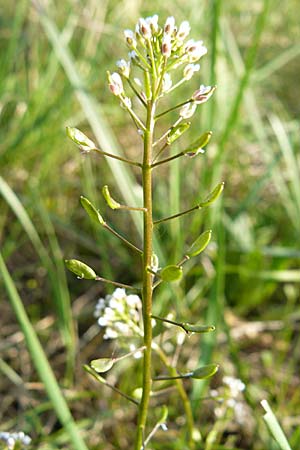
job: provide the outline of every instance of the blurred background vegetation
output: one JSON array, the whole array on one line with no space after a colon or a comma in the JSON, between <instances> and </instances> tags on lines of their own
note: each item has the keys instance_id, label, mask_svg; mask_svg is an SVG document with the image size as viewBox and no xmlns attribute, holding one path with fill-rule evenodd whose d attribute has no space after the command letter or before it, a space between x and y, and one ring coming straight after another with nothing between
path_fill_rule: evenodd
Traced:
<instances>
[{"instance_id":1,"label":"blurred background vegetation","mask_svg":"<svg viewBox=\"0 0 300 450\"><path fill-rule=\"evenodd\" d=\"M178 160L155 174L155 214L159 218L189 207L204 197L217 181L225 180L226 186L222 200L211 209L159 227L156 245L161 263L179 261L183 250L205 226L213 229L213 242L203 256L188 264L185 280L178 286L161 289L156 297L155 312L161 315L173 310L177 317L216 325L217 332L201 339L192 337L182 349L182 363L220 362L222 374L231 374L242 379L246 386L246 399L251 412L251 425L246 429L229 420L216 449L278 449L262 422L261 398L267 398L278 415L294 449L300 447L299 333L300 231L299 87L300 53L299 1L255 0L248 2L214 0L172 0L144 2L137 0L37 1L20 0L13 2L2 0L0 7L0 132L0 234L1 252L58 379L90 448L98 449L129 448L134 430L134 411L104 387L94 384L82 370L82 364L109 352L92 315L98 297L112 291L105 286L79 280L65 273L63 259L74 257L86 262L102 276L128 283L139 282L139 259L112 236L92 226L79 203L81 193L93 200L111 223L134 242L140 243L141 224L136 214L108 211L101 195L101 187L108 183L114 196L131 204L142 195L138 176L119 163L112 166L103 158L83 157L66 138L65 125L78 127L106 150L115 149L138 158L141 152L140 143L127 116L107 89L106 70L115 71L115 61L128 55L121 30L133 27L139 17L159 13L161 23L171 14L177 21L190 20L193 38L204 40L209 54L201 60L201 71L171 101L188 97L199 84L217 84L218 88L213 98L199 108L188 137L181 141L182 145L198 136L200 131L213 130L214 135L205 155L195 160ZM35 448L72 448L59 424L30 360L18 323L1 285L0 422L2 430L23 429L35 439ZM212 407L198 400L207 394L207 385L198 384L190 388L197 425L205 437L212 426ZM152 448L185 448L177 434L183 419L181 407L172 399L170 435L159 440ZM132 388L133 367L123 365L119 384L124 391ZM217 388L221 375L211 382Z\"/></svg>"}]
</instances>

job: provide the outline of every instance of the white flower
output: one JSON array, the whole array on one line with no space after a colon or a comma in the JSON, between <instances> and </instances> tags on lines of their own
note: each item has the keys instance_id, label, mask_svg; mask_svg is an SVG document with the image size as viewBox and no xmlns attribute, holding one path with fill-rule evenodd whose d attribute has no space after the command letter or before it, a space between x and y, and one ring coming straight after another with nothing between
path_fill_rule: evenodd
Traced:
<instances>
[{"instance_id":1,"label":"white flower","mask_svg":"<svg viewBox=\"0 0 300 450\"><path fill-rule=\"evenodd\" d=\"M196 110L197 106L198 105L194 102L192 103L188 103L182 106L179 113L182 118L186 119L192 117Z\"/></svg>"},{"instance_id":2,"label":"white flower","mask_svg":"<svg viewBox=\"0 0 300 450\"><path fill-rule=\"evenodd\" d=\"M166 57L166 58L170 57L172 48L171 39L171 37L167 34L165 35L164 36L162 42L162 48L161 46L162 55Z\"/></svg>"},{"instance_id":3,"label":"white flower","mask_svg":"<svg viewBox=\"0 0 300 450\"><path fill-rule=\"evenodd\" d=\"M185 52L187 53L188 59L191 62L195 62L197 61L203 56L207 53L207 48L203 45L203 41L196 41L192 39L185 44Z\"/></svg>"},{"instance_id":4,"label":"white flower","mask_svg":"<svg viewBox=\"0 0 300 450\"><path fill-rule=\"evenodd\" d=\"M182 41L189 35L191 27L188 21L183 21L180 25L178 30L176 34L176 37L181 41Z\"/></svg>"},{"instance_id":5,"label":"white flower","mask_svg":"<svg viewBox=\"0 0 300 450\"><path fill-rule=\"evenodd\" d=\"M110 91L116 96L120 96L124 91L123 84L122 80L120 76L117 72L112 73L114 74L108 74L109 86Z\"/></svg>"},{"instance_id":6,"label":"white flower","mask_svg":"<svg viewBox=\"0 0 300 450\"><path fill-rule=\"evenodd\" d=\"M125 289L117 288L112 295L108 295L104 298L106 299L100 298L95 308L95 317L98 318L98 324L101 328L105 328L104 339L128 338L136 336L140 337L143 335L142 326L142 308L141 299L136 295L127 295Z\"/></svg>"},{"instance_id":7,"label":"white flower","mask_svg":"<svg viewBox=\"0 0 300 450\"><path fill-rule=\"evenodd\" d=\"M211 96L215 90L216 88L216 86L209 86L201 85L199 89L198 89L193 93L192 98L195 103L200 104L206 102Z\"/></svg>"},{"instance_id":8,"label":"white flower","mask_svg":"<svg viewBox=\"0 0 300 450\"><path fill-rule=\"evenodd\" d=\"M171 88L172 84L172 80L170 74L168 73L166 73L163 78L162 88L162 92L166 92L167 91Z\"/></svg>"},{"instance_id":9,"label":"white flower","mask_svg":"<svg viewBox=\"0 0 300 450\"><path fill-rule=\"evenodd\" d=\"M128 62L123 59L116 61L117 68L118 67L120 71L120 72L125 78L129 78L130 72L130 61Z\"/></svg>"},{"instance_id":10,"label":"white flower","mask_svg":"<svg viewBox=\"0 0 300 450\"><path fill-rule=\"evenodd\" d=\"M0 432L0 440L5 442L6 445L9 450L13 450L15 446L17 443L21 444L25 446L29 445L31 442L31 438L23 432L19 432L12 432L14 433L6 432Z\"/></svg>"},{"instance_id":11,"label":"white flower","mask_svg":"<svg viewBox=\"0 0 300 450\"><path fill-rule=\"evenodd\" d=\"M167 35L171 36L173 34L175 27L175 21L174 17L170 16L172 17L168 17L165 23L164 27L164 31L165 35Z\"/></svg>"},{"instance_id":12,"label":"white flower","mask_svg":"<svg viewBox=\"0 0 300 450\"><path fill-rule=\"evenodd\" d=\"M189 64L184 68L183 75L184 79L186 80L190 80L194 74L196 72L200 70L200 65L198 64Z\"/></svg>"},{"instance_id":13,"label":"white flower","mask_svg":"<svg viewBox=\"0 0 300 450\"><path fill-rule=\"evenodd\" d=\"M137 54L133 49L132 51L128 53L128 56L131 61L137 61L139 59Z\"/></svg>"},{"instance_id":14,"label":"white flower","mask_svg":"<svg viewBox=\"0 0 300 450\"><path fill-rule=\"evenodd\" d=\"M237 398L240 393L245 390L245 384L239 379L229 376L225 376L224 378L223 376L223 383L227 385L229 387L230 391L230 396L233 398Z\"/></svg>"}]
</instances>

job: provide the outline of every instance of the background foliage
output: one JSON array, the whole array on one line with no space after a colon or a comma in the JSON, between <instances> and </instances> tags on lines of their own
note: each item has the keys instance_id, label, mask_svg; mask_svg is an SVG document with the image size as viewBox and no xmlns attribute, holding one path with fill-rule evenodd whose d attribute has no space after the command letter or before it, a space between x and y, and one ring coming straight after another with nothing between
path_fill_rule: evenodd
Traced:
<instances>
[{"instance_id":1,"label":"background foliage","mask_svg":"<svg viewBox=\"0 0 300 450\"><path fill-rule=\"evenodd\" d=\"M190 20L194 38L203 39L209 54L201 60L200 75L188 89L192 92L200 84L217 84L218 89L208 104L201 107L188 138L194 140L202 130L213 129L214 135L205 156L192 161L173 162L168 171L160 171L155 186L155 213L161 217L185 208L204 196L219 179L227 181L223 201L209 211L158 228L156 245L161 261L173 263L204 226L213 227L213 243L202 257L189 263L187 278L178 286L160 290L154 310L158 315L173 310L177 317L216 325L218 332L200 340L192 337L182 348L180 360L183 366L214 360L221 363L221 374L233 374L245 382L252 421L249 429L239 428L234 421L229 421L218 448L277 449L262 421L261 398L267 398L280 418L293 448L300 447L299 416L299 242L300 220L299 101L300 37L297 1L188 1L143 2L136 0L103 0L48 2L20 0L16 4L4 0L1 5L0 127L1 131L0 150L0 233L1 251L33 325L38 332L44 348L76 419L91 449L130 448L134 411L128 407L125 415L123 400L91 381L81 368L82 364L114 350L103 343L93 316L93 309L99 296L108 292L105 286L67 277L62 263L63 257L74 257L85 261L105 277L129 283L139 280L139 259L103 230L93 229L79 205L79 197L82 193L93 200L117 228L138 243L141 227L135 216L108 211L100 194L102 185L108 184L116 198L128 200L140 197L140 186L120 163L110 167L104 159L82 157L65 137L65 125L77 127L99 141L103 149L116 148L136 157L140 152L140 143L127 118L106 88L106 70L114 70L115 60L127 55L122 33L123 28L132 28L139 17L159 13L161 20L173 14L177 21ZM68 437L59 424L33 366L17 321L3 289L1 293L1 353L0 357L1 429L23 429L35 439L35 448L67 448ZM199 428L205 436L212 426L212 407L198 400L207 393L206 386L199 383L190 389ZM182 448L182 443L172 441L182 420L180 406L172 399L170 432L155 448ZM120 368L122 390L132 389L133 368L125 363ZM221 381L221 375L213 381L216 388ZM78 356L73 368L74 352Z\"/></svg>"}]
</instances>

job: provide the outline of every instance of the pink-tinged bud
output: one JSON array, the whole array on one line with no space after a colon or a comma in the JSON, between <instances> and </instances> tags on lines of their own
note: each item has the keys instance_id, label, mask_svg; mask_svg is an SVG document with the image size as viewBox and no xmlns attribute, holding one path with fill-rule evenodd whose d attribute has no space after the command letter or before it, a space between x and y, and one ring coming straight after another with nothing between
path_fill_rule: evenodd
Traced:
<instances>
[{"instance_id":1,"label":"pink-tinged bud","mask_svg":"<svg viewBox=\"0 0 300 450\"><path fill-rule=\"evenodd\" d=\"M178 40L182 41L189 35L191 28L188 21L183 21L180 25L180 26L176 34L176 36Z\"/></svg>"},{"instance_id":2,"label":"pink-tinged bud","mask_svg":"<svg viewBox=\"0 0 300 450\"><path fill-rule=\"evenodd\" d=\"M189 64L184 68L183 75L184 79L186 80L190 80L194 74L196 72L200 70L200 65L198 64Z\"/></svg>"},{"instance_id":3,"label":"pink-tinged bud","mask_svg":"<svg viewBox=\"0 0 300 450\"><path fill-rule=\"evenodd\" d=\"M116 73L110 74L108 71L108 75L109 87L110 91L116 96L120 96L124 91L122 80L119 74L115 72Z\"/></svg>"},{"instance_id":4,"label":"pink-tinged bud","mask_svg":"<svg viewBox=\"0 0 300 450\"><path fill-rule=\"evenodd\" d=\"M187 55L190 62L195 62L197 61L203 56L207 53L207 48L203 45L203 41L195 41L192 39L187 42L185 46L185 51Z\"/></svg>"},{"instance_id":5,"label":"pink-tinged bud","mask_svg":"<svg viewBox=\"0 0 300 450\"><path fill-rule=\"evenodd\" d=\"M116 61L116 64L119 69L119 71L125 78L129 78L130 72L130 61L128 62L123 59Z\"/></svg>"},{"instance_id":6,"label":"pink-tinged bud","mask_svg":"<svg viewBox=\"0 0 300 450\"><path fill-rule=\"evenodd\" d=\"M138 31L141 36L142 36L146 39L151 39L152 35L151 29L150 26L145 19L141 18L140 18L138 22Z\"/></svg>"},{"instance_id":7,"label":"pink-tinged bud","mask_svg":"<svg viewBox=\"0 0 300 450\"><path fill-rule=\"evenodd\" d=\"M192 117L196 110L197 106L197 104L193 102L194 103L190 103L190 102L186 104L181 108L179 113L182 118L185 119Z\"/></svg>"},{"instance_id":8,"label":"pink-tinged bud","mask_svg":"<svg viewBox=\"0 0 300 450\"><path fill-rule=\"evenodd\" d=\"M172 36L173 33L175 29L175 21L174 17L168 17L165 24L164 29L164 34L167 35Z\"/></svg>"},{"instance_id":9,"label":"pink-tinged bud","mask_svg":"<svg viewBox=\"0 0 300 450\"><path fill-rule=\"evenodd\" d=\"M171 42L171 37L168 35L164 35L162 42L162 49L161 47L162 55L165 56L167 58L169 58L171 54L172 47Z\"/></svg>"},{"instance_id":10,"label":"pink-tinged bud","mask_svg":"<svg viewBox=\"0 0 300 450\"><path fill-rule=\"evenodd\" d=\"M196 90L192 96L193 101L197 104L201 104L207 101L211 96L215 90L216 88L216 86L207 86L201 85L199 89Z\"/></svg>"},{"instance_id":11,"label":"pink-tinged bud","mask_svg":"<svg viewBox=\"0 0 300 450\"><path fill-rule=\"evenodd\" d=\"M127 45L131 48L136 48L136 44L137 45L135 37L133 32L134 31L126 29L128 30L124 30L124 34Z\"/></svg>"}]
</instances>

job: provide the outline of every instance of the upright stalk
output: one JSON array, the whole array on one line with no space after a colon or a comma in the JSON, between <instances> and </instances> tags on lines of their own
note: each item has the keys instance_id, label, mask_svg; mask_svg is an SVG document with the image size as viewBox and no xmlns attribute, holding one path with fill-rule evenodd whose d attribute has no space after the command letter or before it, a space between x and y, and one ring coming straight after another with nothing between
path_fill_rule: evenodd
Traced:
<instances>
[{"instance_id":1,"label":"upright stalk","mask_svg":"<svg viewBox=\"0 0 300 450\"><path fill-rule=\"evenodd\" d=\"M154 124L155 102L152 100L148 100L147 105L146 129L144 133L144 153L142 170L143 184L143 196L145 212L144 213L144 230L143 234L144 238L143 247L143 285L142 290L143 312L144 336L144 345L145 347L143 365L142 396L138 416L138 422L135 445L135 450L141 450L145 437L144 435L152 382L151 377L151 359L152 337L152 304L153 282L153 275L147 270L151 265L151 261L153 250L153 228L152 205L152 170L151 166L152 158L152 151Z\"/></svg>"}]
</instances>

